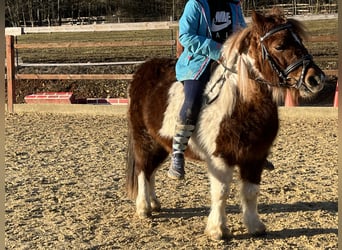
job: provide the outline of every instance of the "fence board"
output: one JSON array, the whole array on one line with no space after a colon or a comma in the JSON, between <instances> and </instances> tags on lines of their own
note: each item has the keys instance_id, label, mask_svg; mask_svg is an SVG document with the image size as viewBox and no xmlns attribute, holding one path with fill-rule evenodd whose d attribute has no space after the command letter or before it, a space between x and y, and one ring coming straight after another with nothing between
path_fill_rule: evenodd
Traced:
<instances>
[{"instance_id":1,"label":"fence board","mask_svg":"<svg viewBox=\"0 0 342 250\"><path fill-rule=\"evenodd\" d=\"M338 76L338 70L323 70L326 75L333 75Z\"/></svg>"},{"instance_id":2,"label":"fence board","mask_svg":"<svg viewBox=\"0 0 342 250\"><path fill-rule=\"evenodd\" d=\"M338 42L338 38L337 35L327 35L323 36L313 36L309 37L308 41L311 42Z\"/></svg>"},{"instance_id":3,"label":"fence board","mask_svg":"<svg viewBox=\"0 0 342 250\"><path fill-rule=\"evenodd\" d=\"M147 30L169 29L175 26L175 22L139 22L135 23L114 23L95 25L97 24L91 25L72 25L68 26L68 25L59 26L37 27L22 27L22 34L39 33L66 32L92 32L115 31L124 31Z\"/></svg>"},{"instance_id":4,"label":"fence board","mask_svg":"<svg viewBox=\"0 0 342 250\"><path fill-rule=\"evenodd\" d=\"M105 79L110 80L120 80L118 79L124 80L128 80L132 79L133 75L134 74L16 74L16 79L37 79L58 80L84 80L82 79L91 80L101 80Z\"/></svg>"},{"instance_id":5,"label":"fence board","mask_svg":"<svg viewBox=\"0 0 342 250\"><path fill-rule=\"evenodd\" d=\"M79 63L18 63L17 65L21 67L63 67L68 66L66 67L73 66L100 66L119 65L127 65L140 64L146 61L120 61L118 62L99 62L91 63L93 62Z\"/></svg>"},{"instance_id":6,"label":"fence board","mask_svg":"<svg viewBox=\"0 0 342 250\"><path fill-rule=\"evenodd\" d=\"M14 45L16 49L31 49L54 48L71 48L94 47L117 47L144 46L172 46L176 44L176 40L163 40L161 41L134 41L100 42L79 42L57 43L45 43L23 44L16 44Z\"/></svg>"},{"instance_id":7,"label":"fence board","mask_svg":"<svg viewBox=\"0 0 342 250\"><path fill-rule=\"evenodd\" d=\"M133 79L133 74L17 74L16 73L15 78L19 80L21 79L34 80L40 79L53 80L129 80ZM325 75L338 75L338 70L324 70Z\"/></svg>"}]
</instances>

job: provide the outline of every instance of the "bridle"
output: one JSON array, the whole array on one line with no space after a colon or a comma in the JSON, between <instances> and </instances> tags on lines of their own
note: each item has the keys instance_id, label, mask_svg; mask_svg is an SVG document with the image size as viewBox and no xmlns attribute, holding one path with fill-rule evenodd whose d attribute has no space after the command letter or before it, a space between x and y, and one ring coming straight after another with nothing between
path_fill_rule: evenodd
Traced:
<instances>
[{"instance_id":1,"label":"bridle","mask_svg":"<svg viewBox=\"0 0 342 250\"><path fill-rule=\"evenodd\" d=\"M300 46L303 46L302 42L294 32L293 32L291 23L287 23L278 26L271 30L267 32L264 36L260 37L260 40L262 52L262 59L268 61L272 69L277 73L280 80L278 84L279 86L288 87L294 87L298 89L303 83L305 75L309 65L313 62L311 54L307 54L297 61L287 66L284 70L278 65L274 59L269 53L264 43L265 39L280 31L285 30L289 30L294 38ZM302 65L302 70L301 75L299 79L295 85L292 85L287 82L289 74ZM264 80L260 79L260 81L267 82Z\"/></svg>"},{"instance_id":2,"label":"bridle","mask_svg":"<svg viewBox=\"0 0 342 250\"><path fill-rule=\"evenodd\" d=\"M304 46L298 36L293 32L291 23L286 23L281 25L280 25L269 31L265 35L260 38L261 47L262 51L262 59L268 61L271 67L278 75L280 82L276 83L272 83L258 76L256 76L255 72L249 72L252 77L257 82L266 84L270 86L277 86L289 88L295 88L299 89L304 81L304 77L310 64L314 64L313 60L312 55L308 54L304 55L302 58L287 66L284 70L278 65L274 59L269 53L266 47L263 42L269 37L278 32L284 30L289 30L294 38L300 46L304 47ZM230 68L225 65L225 63L219 63L224 69L224 71L219 79L215 82L207 95L206 100L207 105L215 101L219 94L221 88L225 81L226 77L225 76L227 71L236 74L236 70ZM290 73L295 70L302 65L301 75L299 79L300 80L296 80L296 84L294 85L288 83ZM218 93L213 93L214 88L218 88ZM213 96L209 97L212 92Z\"/></svg>"}]
</instances>

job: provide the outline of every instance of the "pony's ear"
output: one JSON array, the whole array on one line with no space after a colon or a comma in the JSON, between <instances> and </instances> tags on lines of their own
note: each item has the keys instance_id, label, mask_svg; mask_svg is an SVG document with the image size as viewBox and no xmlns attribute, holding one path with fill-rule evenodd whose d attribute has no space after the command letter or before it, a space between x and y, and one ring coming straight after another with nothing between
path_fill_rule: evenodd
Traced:
<instances>
[{"instance_id":1,"label":"pony's ear","mask_svg":"<svg viewBox=\"0 0 342 250\"><path fill-rule=\"evenodd\" d=\"M241 31L241 34L238 40L238 41L237 45L238 53L241 54L247 50L250 45L250 41L251 31L250 29L245 29Z\"/></svg>"},{"instance_id":2,"label":"pony's ear","mask_svg":"<svg viewBox=\"0 0 342 250\"><path fill-rule=\"evenodd\" d=\"M259 35L263 34L263 29L264 25L266 22L266 17L259 13L253 10L252 15L252 20L254 24L254 27L258 33Z\"/></svg>"}]
</instances>

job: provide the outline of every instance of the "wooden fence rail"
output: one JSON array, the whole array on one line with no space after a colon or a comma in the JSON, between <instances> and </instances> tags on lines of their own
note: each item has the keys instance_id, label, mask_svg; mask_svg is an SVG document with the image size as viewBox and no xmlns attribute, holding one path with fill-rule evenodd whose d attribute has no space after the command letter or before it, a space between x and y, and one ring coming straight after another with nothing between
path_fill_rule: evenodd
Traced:
<instances>
[{"instance_id":1,"label":"wooden fence rail","mask_svg":"<svg viewBox=\"0 0 342 250\"><path fill-rule=\"evenodd\" d=\"M85 80L83 79L90 80L105 80L103 79L110 80L128 80L132 79L133 74L16 74L16 79L36 79L57 80Z\"/></svg>"},{"instance_id":2,"label":"wooden fence rail","mask_svg":"<svg viewBox=\"0 0 342 250\"><path fill-rule=\"evenodd\" d=\"M176 46L176 54L178 54L177 40L157 41L136 41L114 42L79 42L57 43L33 44L14 44L14 36L6 35L6 53L7 75L7 110L12 113L15 100L15 81L18 79L45 79L49 80L53 79L62 80L98 80L102 79L111 80L128 80L132 79L133 74L16 74L14 55L15 55L15 49L29 49L56 48L66 48L89 47L107 47L130 46ZM313 36L309 38L309 42L337 42L338 40L337 36ZM325 70L325 73L329 75L337 75L337 70Z\"/></svg>"},{"instance_id":3,"label":"wooden fence rail","mask_svg":"<svg viewBox=\"0 0 342 250\"><path fill-rule=\"evenodd\" d=\"M131 41L103 42L78 42L56 43L52 43L30 44L16 44L15 43L14 48L19 49L30 49L63 48L69 48L92 47L121 47L144 46L172 46L176 45L176 41L174 40L164 40L162 41Z\"/></svg>"}]
</instances>

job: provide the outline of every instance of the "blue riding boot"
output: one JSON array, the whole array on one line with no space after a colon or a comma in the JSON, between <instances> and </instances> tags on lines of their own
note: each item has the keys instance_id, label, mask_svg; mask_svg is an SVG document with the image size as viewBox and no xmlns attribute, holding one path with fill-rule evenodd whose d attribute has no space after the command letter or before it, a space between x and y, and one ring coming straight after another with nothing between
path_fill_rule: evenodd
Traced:
<instances>
[{"instance_id":1,"label":"blue riding boot","mask_svg":"<svg viewBox=\"0 0 342 250\"><path fill-rule=\"evenodd\" d=\"M184 152L187 148L188 142L196 126L192 125L185 125L177 124L176 128L176 132L175 135L173 139L173 152L171 158L171 163L170 167L168 171L168 176L173 179L180 180L184 179L185 173L184 167L185 165Z\"/></svg>"},{"instance_id":2,"label":"blue riding boot","mask_svg":"<svg viewBox=\"0 0 342 250\"><path fill-rule=\"evenodd\" d=\"M184 179L185 171L184 169L185 163L184 155L185 154L176 152L172 154L171 159L171 163L170 167L168 171L168 175L170 178L179 180Z\"/></svg>"}]
</instances>

